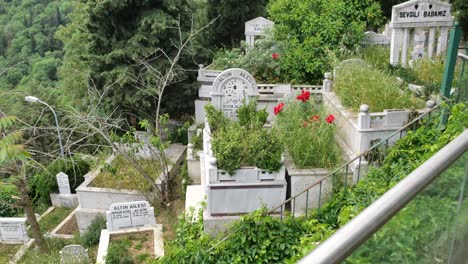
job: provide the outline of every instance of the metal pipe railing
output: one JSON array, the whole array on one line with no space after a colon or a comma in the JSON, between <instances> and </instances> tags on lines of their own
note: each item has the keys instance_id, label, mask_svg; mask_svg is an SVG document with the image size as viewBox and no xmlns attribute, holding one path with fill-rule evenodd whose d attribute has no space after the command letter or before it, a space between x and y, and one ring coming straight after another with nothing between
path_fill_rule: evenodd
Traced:
<instances>
[{"instance_id":1,"label":"metal pipe railing","mask_svg":"<svg viewBox=\"0 0 468 264\"><path fill-rule=\"evenodd\" d=\"M329 264L341 262L353 252L386 223L447 168L468 150L468 130L465 130L462 134L448 144L396 185L368 207L313 251L297 263L303 264L316 263L325 263Z\"/></svg>"}]
</instances>

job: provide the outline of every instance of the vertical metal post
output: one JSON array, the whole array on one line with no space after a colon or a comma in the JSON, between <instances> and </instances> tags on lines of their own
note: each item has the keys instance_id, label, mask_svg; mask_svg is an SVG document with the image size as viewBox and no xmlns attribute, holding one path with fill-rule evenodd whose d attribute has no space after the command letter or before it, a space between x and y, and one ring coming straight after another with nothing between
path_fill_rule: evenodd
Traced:
<instances>
[{"instance_id":1,"label":"vertical metal post","mask_svg":"<svg viewBox=\"0 0 468 264\"><path fill-rule=\"evenodd\" d=\"M283 217L283 205L281 205L280 210L280 219L282 223Z\"/></svg>"},{"instance_id":2,"label":"vertical metal post","mask_svg":"<svg viewBox=\"0 0 468 264\"><path fill-rule=\"evenodd\" d=\"M322 181L320 181L319 192L318 207L318 212L320 211L321 203L321 195L322 185Z\"/></svg>"},{"instance_id":3,"label":"vertical metal post","mask_svg":"<svg viewBox=\"0 0 468 264\"><path fill-rule=\"evenodd\" d=\"M440 93L447 98L450 97L450 92L452 87L452 83L454 76L455 67L457 58L458 47L461 37L461 28L458 22L459 21L455 21L450 31L450 34L448 47L447 54L443 76L442 84L440 89ZM439 126L443 127L446 125L448 118L447 110L443 109L442 111L441 118Z\"/></svg>"},{"instance_id":4,"label":"vertical metal post","mask_svg":"<svg viewBox=\"0 0 468 264\"><path fill-rule=\"evenodd\" d=\"M308 202L309 194L309 189L307 189L306 196L306 201L305 214L305 218L307 221L308 211L308 204L309 200Z\"/></svg>"},{"instance_id":5,"label":"vertical metal post","mask_svg":"<svg viewBox=\"0 0 468 264\"><path fill-rule=\"evenodd\" d=\"M295 209L296 205L295 198L296 200L295 196L292 201L293 205L292 213L293 217L294 220L295 218Z\"/></svg>"},{"instance_id":6,"label":"vertical metal post","mask_svg":"<svg viewBox=\"0 0 468 264\"><path fill-rule=\"evenodd\" d=\"M355 183L358 183L360 179L361 164L361 160L362 156L359 157L358 169L358 173L357 182Z\"/></svg>"}]
</instances>

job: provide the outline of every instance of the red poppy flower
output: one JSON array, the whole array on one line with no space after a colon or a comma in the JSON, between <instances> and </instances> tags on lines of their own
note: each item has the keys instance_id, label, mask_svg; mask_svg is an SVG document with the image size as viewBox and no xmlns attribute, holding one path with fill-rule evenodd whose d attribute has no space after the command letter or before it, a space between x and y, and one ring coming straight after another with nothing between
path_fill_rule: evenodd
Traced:
<instances>
[{"instance_id":1,"label":"red poppy flower","mask_svg":"<svg viewBox=\"0 0 468 264\"><path fill-rule=\"evenodd\" d=\"M320 120L320 116L319 115L315 115L310 117L310 122L319 122Z\"/></svg>"},{"instance_id":2,"label":"red poppy flower","mask_svg":"<svg viewBox=\"0 0 468 264\"><path fill-rule=\"evenodd\" d=\"M271 56L272 58L276 60L277 59L278 59L280 55L277 53L273 53Z\"/></svg>"},{"instance_id":3,"label":"red poppy flower","mask_svg":"<svg viewBox=\"0 0 468 264\"><path fill-rule=\"evenodd\" d=\"M310 93L311 92L307 91L302 90L300 96L299 94L296 98L301 101L304 102L308 101L310 97Z\"/></svg>"},{"instance_id":4,"label":"red poppy flower","mask_svg":"<svg viewBox=\"0 0 468 264\"><path fill-rule=\"evenodd\" d=\"M328 115L326 118L326 122L330 124L334 122L335 118L332 114Z\"/></svg>"},{"instance_id":5,"label":"red poppy flower","mask_svg":"<svg viewBox=\"0 0 468 264\"><path fill-rule=\"evenodd\" d=\"M306 121L304 121L301 127L305 128L306 127L310 124Z\"/></svg>"},{"instance_id":6,"label":"red poppy flower","mask_svg":"<svg viewBox=\"0 0 468 264\"><path fill-rule=\"evenodd\" d=\"M277 115L281 112L284 106L284 103L279 103L278 105L274 107L274 114Z\"/></svg>"}]
</instances>

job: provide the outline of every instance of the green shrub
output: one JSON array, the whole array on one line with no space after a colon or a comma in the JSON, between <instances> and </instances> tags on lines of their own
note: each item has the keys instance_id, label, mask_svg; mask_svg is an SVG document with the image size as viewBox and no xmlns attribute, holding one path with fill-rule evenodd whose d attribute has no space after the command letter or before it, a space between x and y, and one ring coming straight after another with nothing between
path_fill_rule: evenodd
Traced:
<instances>
[{"instance_id":1,"label":"green shrub","mask_svg":"<svg viewBox=\"0 0 468 264\"><path fill-rule=\"evenodd\" d=\"M268 13L275 23L274 33L276 42L284 47L279 61L281 66L280 70L285 79L293 83L316 83L322 81L324 72L331 70L331 63L326 57L327 52L339 53L344 50L354 51L360 46L366 27L372 27L379 26L383 21L379 3L373 0L357 1L336 0L332 1L312 0L274 0L269 2Z\"/></svg>"},{"instance_id":2,"label":"green shrub","mask_svg":"<svg viewBox=\"0 0 468 264\"><path fill-rule=\"evenodd\" d=\"M107 251L106 260L106 264L133 264L134 262L131 254L129 250L129 246L132 244L128 242L130 241L122 240L119 240L115 241L111 241Z\"/></svg>"},{"instance_id":3,"label":"green shrub","mask_svg":"<svg viewBox=\"0 0 468 264\"><path fill-rule=\"evenodd\" d=\"M103 216L99 215L91 222L91 224L80 238L81 242L82 245L86 247L91 247L98 244L99 242L101 230L106 228L106 220Z\"/></svg>"},{"instance_id":4,"label":"green shrub","mask_svg":"<svg viewBox=\"0 0 468 264\"><path fill-rule=\"evenodd\" d=\"M12 217L19 216L22 212L22 210L18 208L14 208L2 202L3 201L7 203L12 204L16 203L16 200L12 197L14 196L18 196L18 193L15 186L13 185L1 184L0 182L0 217Z\"/></svg>"},{"instance_id":5,"label":"green shrub","mask_svg":"<svg viewBox=\"0 0 468 264\"><path fill-rule=\"evenodd\" d=\"M351 108L358 113L360 105L365 104L369 105L371 112L379 112L385 109L413 109L423 107L423 102L413 97L409 91L404 92L400 87L395 77L375 68L370 67L366 65L356 64L347 64L342 66L338 69L333 88L340 98L344 106Z\"/></svg>"},{"instance_id":6,"label":"green shrub","mask_svg":"<svg viewBox=\"0 0 468 264\"><path fill-rule=\"evenodd\" d=\"M74 157L64 160L56 160L50 163L46 168L47 169L37 173L30 179L29 184L31 195L33 196L36 203L50 204L50 198L49 193L58 193L58 187L56 179L56 174L63 172L68 175L71 190L73 194L76 188L84 181L84 175L89 171L91 166L90 162L78 157Z\"/></svg>"},{"instance_id":7,"label":"green shrub","mask_svg":"<svg viewBox=\"0 0 468 264\"><path fill-rule=\"evenodd\" d=\"M212 136L212 147L213 153L217 160L218 168L225 170L232 175L234 171L244 165L249 166L256 166L262 169L270 171L278 171L281 166L281 162L282 146L277 134L263 130L263 126L266 121L268 113L264 110L256 111L256 102L250 102L248 105L244 104L239 110L239 122L234 122L226 118L221 111L208 104L205 108L210 127L213 123Z\"/></svg>"},{"instance_id":8,"label":"green shrub","mask_svg":"<svg viewBox=\"0 0 468 264\"><path fill-rule=\"evenodd\" d=\"M303 102L296 99L289 99L284 104L283 110L277 116L276 128L280 136L281 140L295 164L299 168L331 168L336 165L340 159L341 151L335 138L335 132L334 117L330 116L317 104L311 99Z\"/></svg>"},{"instance_id":9,"label":"green shrub","mask_svg":"<svg viewBox=\"0 0 468 264\"><path fill-rule=\"evenodd\" d=\"M281 69L282 43L274 41L273 35L268 30L263 37L257 37L254 47L247 47L243 45L242 49L236 48L229 50L220 49L215 55L212 68L222 70L230 68L241 68L250 72L258 83L272 83L289 82L289 79L282 78L286 75L281 74ZM244 51L248 49L248 53Z\"/></svg>"}]
</instances>

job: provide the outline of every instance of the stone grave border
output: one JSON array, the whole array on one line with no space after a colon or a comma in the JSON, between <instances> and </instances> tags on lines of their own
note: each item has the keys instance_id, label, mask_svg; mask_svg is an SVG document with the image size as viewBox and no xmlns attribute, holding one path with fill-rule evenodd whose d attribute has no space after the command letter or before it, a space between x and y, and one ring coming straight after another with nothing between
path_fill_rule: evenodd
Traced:
<instances>
[{"instance_id":1,"label":"stone grave border","mask_svg":"<svg viewBox=\"0 0 468 264\"><path fill-rule=\"evenodd\" d=\"M139 191L133 190L120 190L108 188L92 187L88 186L98 175L103 167L101 164L84 175L85 179L81 185L76 188L76 192L78 196L79 205L74 212L76 216L80 232L83 233L90 224L93 219L99 214L106 218L106 212L112 203L140 201L146 199ZM186 146L177 144L173 144L176 151L180 151L180 156L175 157L178 159L172 161L173 164L169 166L170 173L176 173L177 169L182 165L186 157L185 153L186 149ZM116 155L113 154L105 160L105 163L110 164L115 159Z\"/></svg>"},{"instance_id":2,"label":"stone grave border","mask_svg":"<svg viewBox=\"0 0 468 264\"><path fill-rule=\"evenodd\" d=\"M110 243L110 236L118 234L126 234L140 232L149 231L153 231L154 246L154 250L153 252L156 257L164 256L164 245L163 232L163 228L162 224L156 224L155 227L150 227L135 228L110 232L106 229L101 230L101 231L97 255L96 264L105 264L105 256L107 255L107 251Z\"/></svg>"},{"instance_id":3,"label":"stone grave border","mask_svg":"<svg viewBox=\"0 0 468 264\"><path fill-rule=\"evenodd\" d=\"M64 220L51 231L50 236L53 237L67 239L73 239L74 237L74 235L60 234L57 233L74 215L75 217L76 208L64 219Z\"/></svg>"}]
</instances>

